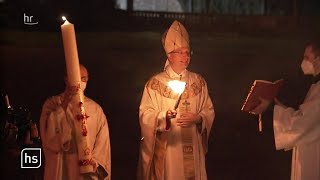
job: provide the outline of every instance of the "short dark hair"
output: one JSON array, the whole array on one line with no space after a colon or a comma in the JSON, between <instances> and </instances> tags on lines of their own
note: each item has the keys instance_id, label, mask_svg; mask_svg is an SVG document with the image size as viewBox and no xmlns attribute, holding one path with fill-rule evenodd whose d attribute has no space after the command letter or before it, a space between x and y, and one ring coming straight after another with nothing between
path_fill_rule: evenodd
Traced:
<instances>
[{"instance_id":1,"label":"short dark hair","mask_svg":"<svg viewBox=\"0 0 320 180\"><path fill-rule=\"evenodd\" d=\"M320 56L320 42L319 40L315 40L313 41L309 41L306 45L305 47L312 47L313 53L314 53L316 57Z\"/></svg>"}]
</instances>

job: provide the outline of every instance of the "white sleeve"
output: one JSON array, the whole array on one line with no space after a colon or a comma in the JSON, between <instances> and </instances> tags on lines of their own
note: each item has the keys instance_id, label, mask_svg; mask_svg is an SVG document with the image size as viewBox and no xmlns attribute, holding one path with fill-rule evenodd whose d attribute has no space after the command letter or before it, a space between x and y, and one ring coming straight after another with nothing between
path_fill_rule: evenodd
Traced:
<instances>
[{"instance_id":1,"label":"white sleeve","mask_svg":"<svg viewBox=\"0 0 320 180\"><path fill-rule=\"evenodd\" d=\"M302 104L296 112L293 108L286 108L276 105L275 104L274 111L273 122L276 149L290 149L298 145L312 143L320 139L320 100L315 99L309 101Z\"/></svg>"}]
</instances>

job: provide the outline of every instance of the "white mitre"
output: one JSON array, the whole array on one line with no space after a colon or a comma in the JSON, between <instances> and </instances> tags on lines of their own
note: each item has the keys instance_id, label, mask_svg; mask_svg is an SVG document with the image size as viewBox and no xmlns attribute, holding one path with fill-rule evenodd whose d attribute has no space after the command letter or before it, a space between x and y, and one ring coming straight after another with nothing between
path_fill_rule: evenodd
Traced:
<instances>
[{"instance_id":1,"label":"white mitre","mask_svg":"<svg viewBox=\"0 0 320 180\"><path fill-rule=\"evenodd\" d=\"M184 47L190 49L189 41L189 37L188 33L185 28L179 21L175 20L167 31L163 34L162 41L163 46L167 55L177 49ZM165 67L169 64L168 60L167 59L165 66Z\"/></svg>"}]
</instances>

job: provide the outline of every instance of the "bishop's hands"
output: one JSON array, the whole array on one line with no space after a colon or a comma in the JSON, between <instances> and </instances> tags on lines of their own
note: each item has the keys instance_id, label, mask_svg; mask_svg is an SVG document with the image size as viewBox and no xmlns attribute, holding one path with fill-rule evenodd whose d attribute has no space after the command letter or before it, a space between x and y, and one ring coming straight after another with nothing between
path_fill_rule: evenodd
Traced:
<instances>
[{"instance_id":1,"label":"bishop's hands","mask_svg":"<svg viewBox=\"0 0 320 180\"><path fill-rule=\"evenodd\" d=\"M176 125L184 128L189 127L195 124L195 125L198 124L202 123L202 118L201 116L190 112L185 112L187 113L182 113L179 118L178 118L176 123L178 124Z\"/></svg>"},{"instance_id":2,"label":"bishop's hands","mask_svg":"<svg viewBox=\"0 0 320 180\"><path fill-rule=\"evenodd\" d=\"M181 115L177 118L176 122L177 126L183 127L184 128L189 127L195 124L195 125L203 123L202 122L202 117L200 115L189 112L185 112L187 113L181 113ZM170 128L171 120L177 117L177 112L178 111L169 109L166 113L166 121L167 127L166 129Z\"/></svg>"},{"instance_id":3,"label":"bishop's hands","mask_svg":"<svg viewBox=\"0 0 320 180\"><path fill-rule=\"evenodd\" d=\"M176 118L177 112L176 110L169 109L168 111L167 109L166 116L166 120L170 120L174 118Z\"/></svg>"},{"instance_id":4,"label":"bishop's hands","mask_svg":"<svg viewBox=\"0 0 320 180\"><path fill-rule=\"evenodd\" d=\"M178 111L170 109L166 111L166 125L165 129L168 130L170 129L171 125L171 119L176 118L177 112Z\"/></svg>"}]
</instances>

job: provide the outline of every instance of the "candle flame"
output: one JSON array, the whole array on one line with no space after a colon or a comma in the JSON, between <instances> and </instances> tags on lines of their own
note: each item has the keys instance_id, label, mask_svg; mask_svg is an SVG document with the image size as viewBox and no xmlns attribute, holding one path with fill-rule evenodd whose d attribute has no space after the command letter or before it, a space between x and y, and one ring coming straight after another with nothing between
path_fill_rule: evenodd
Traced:
<instances>
[{"instance_id":1,"label":"candle flame","mask_svg":"<svg viewBox=\"0 0 320 180\"><path fill-rule=\"evenodd\" d=\"M181 94L182 94L185 88L186 84L187 83L177 80L173 80L168 82L168 86L176 93L180 95Z\"/></svg>"},{"instance_id":2,"label":"candle flame","mask_svg":"<svg viewBox=\"0 0 320 180\"><path fill-rule=\"evenodd\" d=\"M62 16L62 20L65 21L67 20L65 16Z\"/></svg>"}]
</instances>

